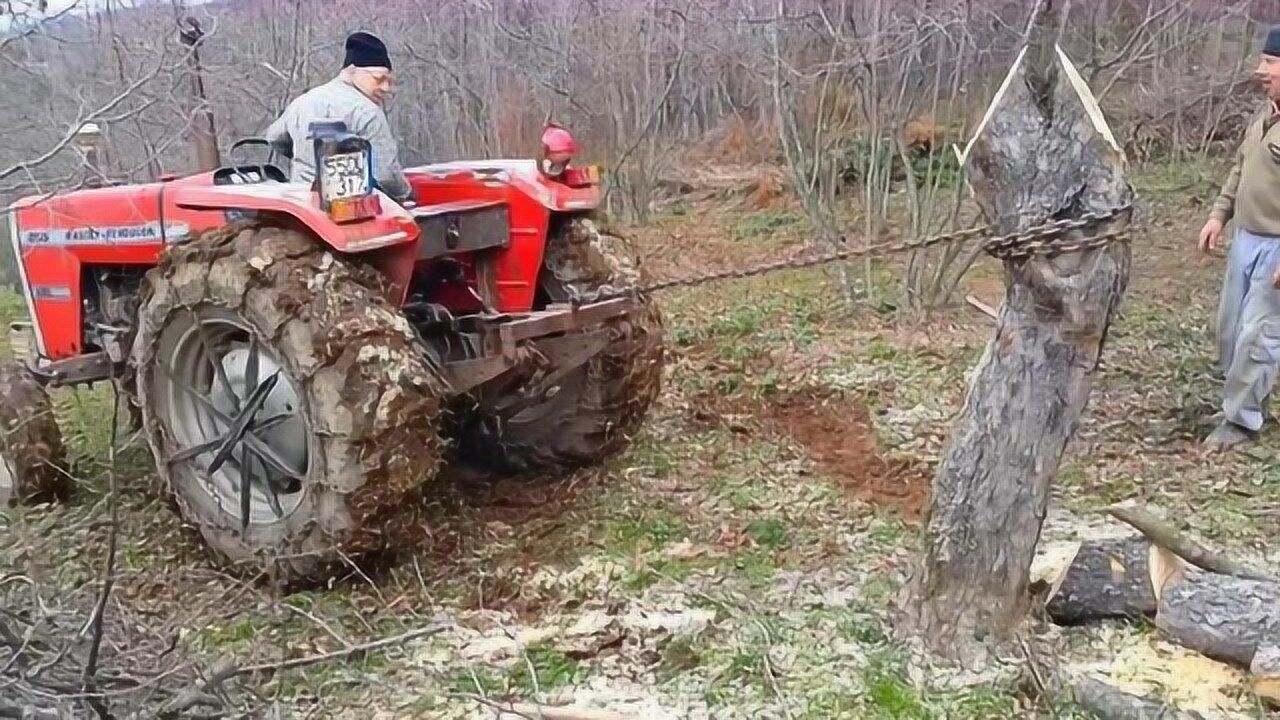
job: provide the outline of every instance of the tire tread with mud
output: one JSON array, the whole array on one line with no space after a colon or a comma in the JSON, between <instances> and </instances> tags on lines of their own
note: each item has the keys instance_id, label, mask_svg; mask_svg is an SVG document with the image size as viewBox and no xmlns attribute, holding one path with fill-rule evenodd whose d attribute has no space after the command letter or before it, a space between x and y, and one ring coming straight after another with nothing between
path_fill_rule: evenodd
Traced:
<instances>
[{"instance_id":1,"label":"tire tread with mud","mask_svg":"<svg viewBox=\"0 0 1280 720\"><path fill-rule=\"evenodd\" d=\"M628 315L610 321L603 326L609 334L608 345L596 356L563 378L552 395L522 397L537 377L486 391L488 398L481 398L481 411L471 413L460 434L459 446L464 459L486 469L504 473L557 472L599 463L624 450L631 442L660 390L664 359L663 320L657 305L647 296L639 296L640 306ZM645 280L637 254L626 239L603 230L587 217L567 218L549 234L539 286L550 301L587 303L641 286Z\"/></svg>"},{"instance_id":2,"label":"tire tread with mud","mask_svg":"<svg viewBox=\"0 0 1280 720\"><path fill-rule=\"evenodd\" d=\"M182 516L197 529L222 562L258 570L273 565L281 579L302 583L322 580L339 562L394 546L417 521L415 494L436 476L445 450L437 430L445 385L427 364L412 327L384 296L382 275L342 260L299 231L266 226L234 226L204 233L171 248L147 277L132 360L136 369L144 435ZM189 429L211 421L179 412L190 393L174 377L183 367L183 350L197 333L207 356L226 365L236 350L213 352L205 327L241 328L268 367L291 388L286 409L300 417L286 419L302 442L294 485L286 490L286 513L278 495L270 515L246 524L240 506L219 493L222 469L209 474L210 454L170 463L172 457L226 431L226 419L205 437ZM263 494L278 485L263 476L263 458L243 449L240 460ZM199 390L215 396L217 368L191 374ZM208 413L208 399L193 405ZM244 405L251 392L246 379Z\"/></svg>"},{"instance_id":3,"label":"tire tread with mud","mask_svg":"<svg viewBox=\"0 0 1280 720\"><path fill-rule=\"evenodd\" d=\"M0 363L0 507L65 497L71 488L70 478L64 470L66 465L65 450L53 406L44 388L19 363Z\"/></svg>"}]
</instances>

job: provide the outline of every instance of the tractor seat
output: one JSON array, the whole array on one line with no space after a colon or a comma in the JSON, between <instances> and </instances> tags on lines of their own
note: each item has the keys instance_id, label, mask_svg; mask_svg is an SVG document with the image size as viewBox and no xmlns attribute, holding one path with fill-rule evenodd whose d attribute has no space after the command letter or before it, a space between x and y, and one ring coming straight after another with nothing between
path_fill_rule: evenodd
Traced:
<instances>
[{"instance_id":1,"label":"tractor seat","mask_svg":"<svg viewBox=\"0 0 1280 720\"><path fill-rule=\"evenodd\" d=\"M239 185L272 182L284 183L288 182L288 177L279 167L269 164L259 165L242 165L223 167L214 171L213 180L214 185Z\"/></svg>"}]
</instances>

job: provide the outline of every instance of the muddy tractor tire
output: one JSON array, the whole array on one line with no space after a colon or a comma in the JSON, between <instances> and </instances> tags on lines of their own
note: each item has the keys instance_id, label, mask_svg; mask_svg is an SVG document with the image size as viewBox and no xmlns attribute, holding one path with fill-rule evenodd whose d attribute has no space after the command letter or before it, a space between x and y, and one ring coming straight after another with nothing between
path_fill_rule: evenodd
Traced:
<instances>
[{"instance_id":1,"label":"muddy tractor tire","mask_svg":"<svg viewBox=\"0 0 1280 720\"><path fill-rule=\"evenodd\" d=\"M4 507L65 497L70 488L69 476L64 470L66 463L64 446L52 404L44 388L18 363L5 363L0 366L0 508Z\"/></svg>"},{"instance_id":2,"label":"muddy tractor tire","mask_svg":"<svg viewBox=\"0 0 1280 720\"><path fill-rule=\"evenodd\" d=\"M562 471L600 463L628 447L660 390L664 360L663 319L657 306L649 297L640 297L640 305L633 313L607 322L608 344L602 351L564 376L553 387L541 388L537 373L507 385L486 390L477 410L469 413L458 443L464 461L491 471L507 474ZM539 283L545 301L588 303L610 294L639 287L645 281L637 255L625 239L605 232L588 218L578 217L567 219L550 233Z\"/></svg>"},{"instance_id":3,"label":"muddy tractor tire","mask_svg":"<svg viewBox=\"0 0 1280 720\"><path fill-rule=\"evenodd\" d=\"M146 278L133 354L143 432L181 516L199 531L221 565L258 572L271 569L286 582L309 584L325 579L341 561L386 549L416 520L415 493L436 477L445 449L437 429L445 385L427 364L415 331L383 295L380 275L340 260L300 231L257 226L216 229L171 248Z\"/></svg>"}]
</instances>

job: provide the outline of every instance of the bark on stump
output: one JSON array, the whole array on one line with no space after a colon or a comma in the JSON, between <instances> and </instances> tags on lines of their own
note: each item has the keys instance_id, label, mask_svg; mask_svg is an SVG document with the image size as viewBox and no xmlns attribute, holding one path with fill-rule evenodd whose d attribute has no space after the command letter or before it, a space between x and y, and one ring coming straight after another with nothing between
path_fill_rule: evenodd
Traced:
<instances>
[{"instance_id":1,"label":"bark on stump","mask_svg":"<svg viewBox=\"0 0 1280 720\"><path fill-rule=\"evenodd\" d=\"M965 403L934 484L923 562L906 590L904 628L921 633L935 650L961 659L981 650L976 641L1005 638L1029 610L1029 572L1059 461L1087 401L1107 332L1128 282L1130 261L1128 245L1113 242L1107 247L1053 257L1003 261L1007 290L994 334L972 378ZM977 201L1002 235L1052 220L1076 217L1089 212L1107 213L1131 204L1133 192L1125 178L1123 157L1084 82L1046 33L1020 54L965 154L964 166ZM1085 232L1090 235L1123 228L1128 216Z\"/></svg>"},{"instance_id":2,"label":"bark on stump","mask_svg":"<svg viewBox=\"0 0 1280 720\"><path fill-rule=\"evenodd\" d=\"M1152 551L1150 543L1141 536L1082 544L1069 564L1059 576L1045 603L1045 611L1056 624L1071 625L1111 618L1136 618L1153 615L1157 608L1157 598L1152 578L1151 559Z\"/></svg>"}]
</instances>

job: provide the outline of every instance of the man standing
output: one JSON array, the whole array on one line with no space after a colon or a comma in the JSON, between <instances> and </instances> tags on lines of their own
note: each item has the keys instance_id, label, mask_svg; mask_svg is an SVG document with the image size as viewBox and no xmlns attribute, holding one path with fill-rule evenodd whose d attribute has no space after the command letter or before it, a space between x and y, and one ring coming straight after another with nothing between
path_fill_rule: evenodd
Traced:
<instances>
[{"instance_id":1,"label":"man standing","mask_svg":"<svg viewBox=\"0 0 1280 720\"><path fill-rule=\"evenodd\" d=\"M344 66L336 78L307 92L295 99L265 133L266 139L292 160L291 181L310 184L315 176L312 142L309 131L312 122L327 120L340 120L346 123L348 131L369 141L372 148L373 177L379 188L398 201L408 200L412 194L398 158L398 148L383 107L392 89L392 66L386 46L380 39L368 33L358 32L346 38Z\"/></svg>"},{"instance_id":2,"label":"man standing","mask_svg":"<svg viewBox=\"0 0 1280 720\"><path fill-rule=\"evenodd\" d=\"M1255 75L1268 93L1267 105L1248 127L1234 163L1199 237L1200 249L1209 253L1221 246L1225 224L1233 219L1236 229L1230 245L1218 319L1219 356L1225 376L1222 421L1204 442L1210 450L1224 450L1254 437L1265 422L1267 401L1280 366L1280 127L1280 26L1269 31Z\"/></svg>"}]
</instances>

